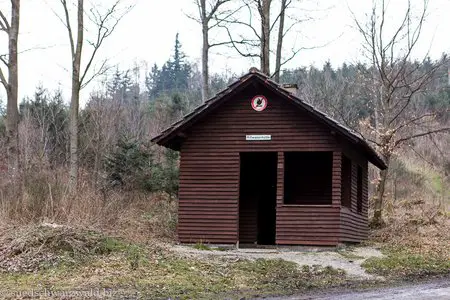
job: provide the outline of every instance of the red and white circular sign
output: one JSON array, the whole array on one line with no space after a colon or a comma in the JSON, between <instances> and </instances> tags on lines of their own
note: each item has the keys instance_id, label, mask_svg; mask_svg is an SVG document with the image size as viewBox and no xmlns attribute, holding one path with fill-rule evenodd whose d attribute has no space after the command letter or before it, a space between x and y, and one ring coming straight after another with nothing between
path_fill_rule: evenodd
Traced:
<instances>
[{"instance_id":1,"label":"red and white circular sign","mask_svg":"<svg viewBox=\"0 0 450 300\"><path fill-rule=\"evenodd\" d=\"M266 98L265 97L261 95L256 95L258 96L253 97L251 101L251 105L254 110L259 112L265 110L267 106L268 102Z\"/></svg>"}]
</instances>

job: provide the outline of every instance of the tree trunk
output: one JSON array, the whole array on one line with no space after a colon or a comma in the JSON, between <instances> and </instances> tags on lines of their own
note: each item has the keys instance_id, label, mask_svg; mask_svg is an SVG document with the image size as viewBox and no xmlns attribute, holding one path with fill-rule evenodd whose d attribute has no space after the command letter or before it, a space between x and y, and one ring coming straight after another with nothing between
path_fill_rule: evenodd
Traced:
<instances>
[{"instance_id":1,"label":"tree trunk","mask_svg":"<svg viewBox=\"0 0 450 300\"><path fill-rule=\"evenodd\" d=\"M82 53L84 24L83 20L84 6L83 0L78 0L77 15L77 39L76 48L73 53L72 62L72 89L70 111L70 124L69 128L70 132L70 175L69 188L72 193L76 191L78 184L78 171L79 167L78 152L78 125L79 103L79 96L81 87L80 80L81 55Z\"/></svg>"},{"instance_id":2,"label":"tree trunk","mask_svg":"<svg viewBox=\"0 0 450 300\"><path fill-rule=\"evenodd\" d=\"M8 71L7 96L6 136L6 140L8 163L8 168L10 175L14 177L18 174L19 168L19 147L18 126L19 122L18 103L18 39L20 15L20 0L11 1L12 6L11 13L11 24L8 32L9 48Z\"/></svg>"},{"instance_id":3,"label":"tree trunk","mask_svg":"<svg viewBox=\"0 0 450 300\"><path fill-rule=\"evenodd\" d=\"M69 128L70 134L70 178L69 187L71 192L75 192L78 184L78 170L79 166L78 161L78 121L79 99L79 82L73 79L72 82L72 89L70 111L70 124ZM73 73L75 74L75 70Z\"/></svg>"},{"instance_id":4,"label":"tree trunk","mask_svg":"<svg viewBox=\"0 0 450 300\"><path fill-rule=\"evenodd\" d=\"M202 34L203 38L202 53L202 99L204 103L209 97L209 67L208 69L209 51L208 22L206 14L206 0L201 0L201 8L202 14L201 18L202 24Z\"/></svg>"},{"instance_id":5,"label":"tree trunk","mask_svg":"<svg viewBox=\"0 0 450 300\"><path fill-rule=\"evenodd\" d=\"M279 22L279 26L278 37L276 53L276 62L274 79L277 84L280 80L281 60L282 51L282 47L284 31L284 21L285 17L286 1L288 0L281 0L281 8Z\"/></svg>"},{"instance_id":6,"label":"tree trunk","mask_svg":"<svg viewBox=\"0 0 450 300\"><path fill-rule=\"evenodd\" d=\"M260 57L261 63L261 72L267 75L270 75L270 8L271 0L263 0L260 8L261 20L261 59Z\"/></svg>"},{"instance_id":7,"label":"tree trunk","mask_svg":"<svg viewBox=\"0 0 450 300\"><path fill-rule=\"evenodd\" d=\"M371 224L373 228L378 228L382 227L384 223L382 216L383 206L383 202L385 191L386 184L388 173L388 169L379 171L379 180L376 185L375 189L374 206L374 213L373 218ZM387 165L389 167L390 160L390 156L385 156L384 158Z\"/></svg>"}]
</instances>

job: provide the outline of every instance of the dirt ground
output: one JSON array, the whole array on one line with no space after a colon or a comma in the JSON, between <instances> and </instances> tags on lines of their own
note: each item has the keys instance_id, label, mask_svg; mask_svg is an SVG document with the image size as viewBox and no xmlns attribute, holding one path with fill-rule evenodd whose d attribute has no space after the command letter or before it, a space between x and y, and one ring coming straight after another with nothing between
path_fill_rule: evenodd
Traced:
<instances>
[{"instance_id":1,"label":"dirt ground","mask_svg":"<svg viewBox=\"0 0 450 300\"><path fill-rule=\"evenodd\" d=\"M206 250L199 250L191 246L181 245L176 245L171 249L176 253L182 256L201 259L203 258L208 260L216 258L234 260L244 259L255 260L260 258L265 259L281 259L299 264L299 266L306 265L312 266L317 265L325 267L330 266L334 268L344 270L351 279L362 280L375 279L382 280L384 278L369 274L360 266L366 259L373 257L382 257L383 255L380 250L372 247L357 247L338 250L328 250L324 251L318 248L286 248L264 249L253 249L249 248L229 249L224 250L219 248L211 247Z\"/></svg>"}]
</instances>

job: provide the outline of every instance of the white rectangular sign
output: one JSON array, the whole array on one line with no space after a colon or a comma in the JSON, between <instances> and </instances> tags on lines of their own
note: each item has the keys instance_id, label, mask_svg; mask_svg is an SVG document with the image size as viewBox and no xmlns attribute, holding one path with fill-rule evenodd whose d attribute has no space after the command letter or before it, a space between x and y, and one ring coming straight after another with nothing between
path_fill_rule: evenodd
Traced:
<instances>
[{"instance_id":1,"label":"white rectangular sign","mask_svg":"<svg viewBox=\"0 0 450 300\"><path fill-rule=\"evenodd\" d=\"M271 135L246 135L246 141L270 141L271 139Z\"/></svg>"}]
</instances>

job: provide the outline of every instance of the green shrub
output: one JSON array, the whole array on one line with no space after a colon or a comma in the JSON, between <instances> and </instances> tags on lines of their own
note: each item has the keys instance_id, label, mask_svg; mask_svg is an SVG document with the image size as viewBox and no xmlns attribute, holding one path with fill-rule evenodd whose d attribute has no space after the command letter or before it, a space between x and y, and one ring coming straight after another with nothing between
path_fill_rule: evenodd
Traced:
<instances>
[{"instance_id":1,"label":"green shrub","mask_svg":"<svg viewBox=\"0 0 450 300\"><path fill-rule=\"evenodd\" d=\"M150 176L152 164L152 155L145 145L142 144L137 141L121 137L118 141L116 146L112 153L106 156L105 163L105 167L108 173L108 177L109 183L113 186L118 186L127 187L132 189L141 187L146 178Z\"/></svg>"},{"instance_id":2,"label":"green shrub","mask_svg":"<svg viewBox=\"0 0 450 300\"><path fill-rule=\"evenodd\" d=\"M166 192L171 195L176 195L178 191L179 165L178 167L179 156L178 152L172 150L166 149L164 153L164 161L154 164L152 171L152 176L147 179L146 186L148 190L155 191L162 191Z\"/></svg>"},{"instance_id":3,"label":"green shrub","mask_svg":"<svg viewBox=\"0 0 450 300\"><path fill-rule=\"evenodd\" d=\"M156 150L143 143L135 140L122 137L118 141L114 149L105 159L105 168L107 172L108 181L110 186L114 187L118 186L127 189L138 189L155 192L162 191L169 193L171 195L176 195L178 191L178 162L179 156L177 152L170 150L164 150L164 155L162 161L156 161L154 153Z\"/></svg>"}]
</instances>

